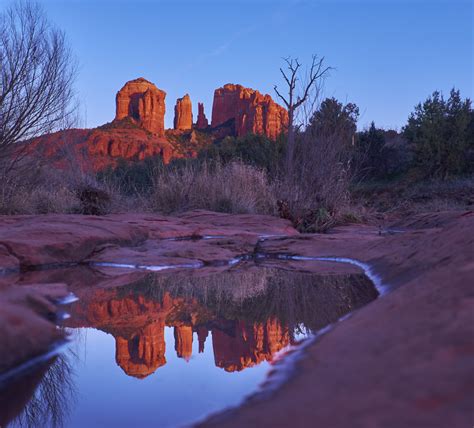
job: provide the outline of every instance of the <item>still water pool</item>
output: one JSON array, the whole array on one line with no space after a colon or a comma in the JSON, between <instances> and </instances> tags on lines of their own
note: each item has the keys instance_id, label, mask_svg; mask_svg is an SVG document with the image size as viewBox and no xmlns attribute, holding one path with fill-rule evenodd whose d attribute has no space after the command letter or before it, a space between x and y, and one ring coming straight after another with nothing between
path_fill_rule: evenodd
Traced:
<instances>
[{"instance_id":1,"label":"still water pool","mask_svg":"<svg viewBox=\"0 0 474 428\"><path fill-rule=\"evenodd\" d=\"M2 403L9 403L9 427L174 427L192 424L213 413L238 404L247 396L258 390L276 359L284 359L285 352L305 338L376 298L378 293L371 281L362 274L321 275L262 267L233 270L218 274L194 276L190 274L145 274L126 285L118 287L86 284L75 292L80 300L67 308L71 316L62 327L68 330L70 341L58 356L15 382L2 393Z\"/></svg>"}]
</instances>

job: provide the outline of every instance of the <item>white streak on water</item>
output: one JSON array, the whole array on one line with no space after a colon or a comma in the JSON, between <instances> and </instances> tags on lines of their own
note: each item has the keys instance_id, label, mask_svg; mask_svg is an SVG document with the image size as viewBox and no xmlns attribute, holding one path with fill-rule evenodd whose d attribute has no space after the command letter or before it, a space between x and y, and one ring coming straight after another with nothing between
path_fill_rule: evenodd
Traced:
<instances>
[{"instance_id":1,"label":"white streak on water","mask_svg":"<svg viewBox=\"0 0 474 428\"><path fill-rule=\"evenodd\" d=\"M130 264L107 262L92 262L91 265L99 267L108 267L129 269L133 269L146 270L156 272L165 270L176 269L195 269L203 267L205 265L201 262L191 263L187 264L165 265L150 265Z\"/></svg>"},{"instance_id":2,"label":"white streak on water","mask_svg":"<svg viewBox=\"0 0 474 428\"><path fill-rule=\"evenodd\" d=\"M62 298L57 299L55 302L58 305L67 305L75 302L79 300L79 299L74 293L70 292L69 294Z\"/></svg>"},{"instance_id":3,"label":"white streak on water","mask_svg":"<svg viewBox=\"0 0 474 428\"><path fill-rule=\"evenodd\" d=\"M381 296L385 294L388 290L388 287L382 283L380 276L376 275L373 270L368 264L355 259L342 257L322 257L300 256L288 256L288 258L292 260L311 261L326 261L331 262L346 263L354 265L362 269L364 273L373 283L380 295Z\"/></svg>"}]
</instances>

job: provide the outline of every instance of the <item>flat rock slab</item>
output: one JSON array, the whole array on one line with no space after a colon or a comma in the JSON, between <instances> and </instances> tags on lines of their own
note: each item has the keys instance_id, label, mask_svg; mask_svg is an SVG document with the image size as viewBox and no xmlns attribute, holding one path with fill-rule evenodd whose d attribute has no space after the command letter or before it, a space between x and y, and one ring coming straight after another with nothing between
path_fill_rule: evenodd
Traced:
<instances>
[{"instance_id":1,"label":"flat rock slab","mask_svg":"<svg viewBox=\"0 0 474 428\"><path fill-rule=\"evenodd\" d=\"M259 236L276 235L297 235L289 221L269 216L247 215L231 215L198 210L179 217L166 217L148 214L125 214L104 216L58 215L18 216L0 217L0 271L62 263L81 263L106 246L135 247L149 240L155 240L185 237L198 237L210 235L227 237L239 235L244 239L251 240L254 246Z\"/></svg>"},{"instance_id":2,"label":"flat rock slab","mask_svg":"<svg viewBox=\"0 0 474 428\"><path fill-rule=\"evenodd\" d=\"M343 228L335 233L266 241L263 245L266 251L278 253L284 251L310 256L352 257L366 262L377 271L383 282L392 287L389 293L369 304L341 323L306 350L295 375L284 386L268 397L254 397L239 408L214 416L198 426L240 427L244 426L301 427L422 427L473 426L474 415L474 212L423 215L398 224L406 232L392 235L381 235L364 232L365 237L357 233L357 227Z\"/></svg>"},{"instance_id":3,"label":"flat rock slab","mask_svg":"<svg viewBox=\"0 0 474 428\"><path fill-rule=\"evenodd\" d=\"M46 315L56 309L54 296L72 290L84 298L106 297L114 288L140 281L147 272L134 269L133 265L159 266L200 263L204 268L183 270L180 274L203 276L230 269L254 268L258 265L321 273L360 272L359 267L312 260L279 260L278 255L350 258L366 263L390 290L387 294L361 309L306 349L295 376L268 398L254 398L239 408L210 418L202 425L223 427L260 426L398 427L403 426L441 427L452 426L472 426L474 394L474 250L474 212L431 213L398 221L386 230L360 225L339 227L326 234L301 235L293 229L288 221L267 216L233 215L196 211L177 217L167 217L149 214L120 214L101 217L68 215L18 216L0 218L0 271L23 270L13 275L1 275L0 280L0 349L16 349L0 358L0 371L36 354L58 338L58 331ZM84 263L69 269L30 270L35 267L63 263ZM228 262L243 255L266 256L250 258L249 265ZM120 269L104 266L104 262L130 264L132 268Z\"/></svg>"}]
</instances>

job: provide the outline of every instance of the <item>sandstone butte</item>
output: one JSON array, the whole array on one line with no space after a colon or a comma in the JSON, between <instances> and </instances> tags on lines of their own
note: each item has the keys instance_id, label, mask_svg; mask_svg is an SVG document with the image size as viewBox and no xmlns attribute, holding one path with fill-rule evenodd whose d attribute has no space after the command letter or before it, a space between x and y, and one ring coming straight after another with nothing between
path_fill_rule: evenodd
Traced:
<instances>
[{"instance_id":1,"label":"sandstone butte","mask_svg":"<svg viewBox=\"0 0 474 428\"><path fill-rule=\"evenodd\" d=\"M174 110L175 114L174 119L174 129L184 131L192 129L193 124L192 105L190 97L187 93L182 98L178 98Z\"/></svg>"},{"instance_id":2,"label":"sandstone butte","mask_svg":"<svg viewBox=\"0 0 474 428\"><path fill-rule=\"evenodd\" d=\"M196 129L201 130L208 128L209 124L208 120L204 112L204 104L202 103L198 103L198 113L196 125Z\"/></svg>"},{"instance_id":3,"label":"sandstone butte","mask_svg":"<svg viewBox=\"0 0 474 428\"><path fill-rule=\"evenodd\" d=\"M165 104L166 93L158 88L152 83L143 78L139 78L128 82L119 90L116 96L116 113L115 120L118 121L128 118L134 121L144 129L157 136L163 137L165 129L164 126Z\"/></svg>"},{"instance_id":4,"label":"sandstone butte","mask_svg":"<svg viewBox=\"0 0 474 428\"><path fill-rule=\"evenodd\" d=\"M67 167L77 160L83 169L101 170L108 166L115 166L120 159L129 160L141 160L154 156L161 156L165 164L173 158L198 155L195 151L184 153L177 145L182 143L166 139L164 123L166 93L154 84L143 78L128 81L116 94L116 117L111 123L92 129L71 129L41 136L30 141L31 150L38 150L55 161L55 165L63 168ZM251 133L263 135L275 140L286 129L288 122L287 110L274 102L270 96L240 85L229 84L215 90L212 113L212 123L210 128L204 112L204 104L198 103L197 121L194 128L207 133L209 143L227 136L241 136ZM192 103L187 93L175 103L174 133L186 133L193 128ZM192 143L195 134L183 134Z\"/></svg>"},{"instance_id":5,"label":"sandstone butte","mask_svg":"<svg viewBox=\"0 0 474 428\"><path fill-rule=\"evenodd\" d=\"M272 139L276 139L280 134L284 132L288 124L288 113L285 109L273 101L270 95L263 95L259 91L244 87L240 85L227 84L222 87L215 90L214 95L211 126L215 128L231 120L234 121L236 136L242 136L251 133L265 135Z\"/></svg>"}]
</instances>

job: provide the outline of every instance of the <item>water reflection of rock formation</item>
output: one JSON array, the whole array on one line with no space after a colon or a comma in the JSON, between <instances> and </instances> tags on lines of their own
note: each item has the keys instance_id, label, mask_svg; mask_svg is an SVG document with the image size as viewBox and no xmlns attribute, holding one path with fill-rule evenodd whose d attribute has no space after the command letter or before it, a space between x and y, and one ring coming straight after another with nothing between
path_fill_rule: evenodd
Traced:
<instances>
[{"instance_id":1,"label":"water reflection of rock formation","mask_svg":"<svg viewBox=\"0 0 474 428\"><path fill-rule=\"evenodd\" d=\"M119 336L116 337L116 363L129 375L139 378L143 378L151 374L166 363L165 355L164 322L160 321L156 321L140 329L130 337L126 338Z\"/></svg>"},{"instance_id":2,"label":"water reflection of rock formation","mask_svg":"<svg viewBox=\"0 0 474 428\"><path fill-rule=\"evenodd\" d=\"M150 276L139 282L115 289L94 289L82 295L80 301L72 307L71 327L95 327L113 335L116 341L116 362L128 375L144 379L166 363L165 326L174 327L174 347L177 357L190 361L193 351L193 340L197 339L199 352L204 352L207 338L211 332L215 365L227 371L239 371L266 361L272 361L275 354L293 342L295 329L302 325L311 330L316 330L336 320L341 316L375 298L377 293L372 284L363 275L351 275L323 277L314 275L283 272L276 274L274 269L260 269L253 272L216 275L212 277L195 278L174 276Z\"/></svg>"},{"instance_id":3,"label":"water reflection of rock formation","mask_svg":"<svg viewBox=\"0 0 474 428\"><path fill-rule=\"evenodd\" d=\"M263 323L247 323L240 321L234 322L230 333L215 327L212 331L214 358L216 366L224 369L229 372L240 371L246 368L251 367L265 361L271 361L276 353L290 344L291 338L289 330L287 326L282 326L280 322L274 318Z\"/></svg>"}]
</instances>

